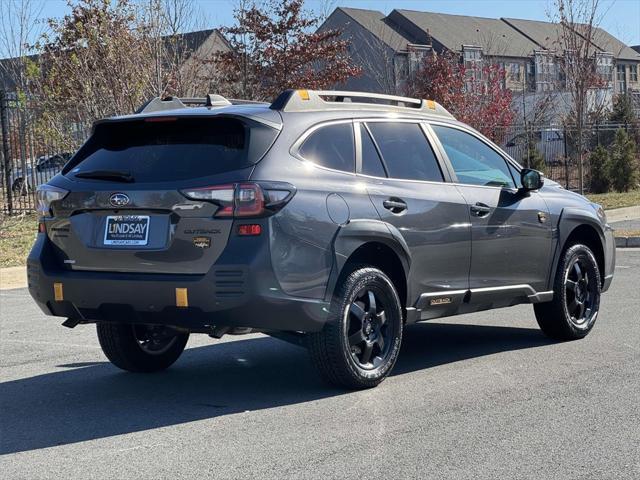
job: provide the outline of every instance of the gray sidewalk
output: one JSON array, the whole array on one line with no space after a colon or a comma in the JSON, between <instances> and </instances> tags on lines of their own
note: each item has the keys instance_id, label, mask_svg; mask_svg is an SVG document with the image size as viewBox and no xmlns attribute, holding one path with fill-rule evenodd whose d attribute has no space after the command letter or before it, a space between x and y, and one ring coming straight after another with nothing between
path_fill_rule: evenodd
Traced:
<instances>
[{"instance_id":1,"label":"gray sidewalk","mask_svg":"<svg viewBox=\"0 0 640 480\"><path fill-rule=\"evenodd\" d=\"M640 231L640 206L632 206L634 207L629 207L606 211L608 223L617 231ZM630 236L616 233L615 237L616 241L616 246L619 248L632 247L640 247L640 236Z\"/></svg>"}]
</instances>

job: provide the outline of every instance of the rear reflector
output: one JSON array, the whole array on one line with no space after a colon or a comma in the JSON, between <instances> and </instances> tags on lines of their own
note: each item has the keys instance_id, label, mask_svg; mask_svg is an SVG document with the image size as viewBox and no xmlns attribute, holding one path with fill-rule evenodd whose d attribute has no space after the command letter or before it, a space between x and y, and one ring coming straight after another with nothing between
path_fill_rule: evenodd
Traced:
<instances>
[{"instance_id":1,"label":"rear reflector","mask_svg":"<svg viewBox=\"0 0 640 480\"><path fill-rule=\"evenodd\" d=\"M176 306L179 307L188 307L188 292L187 288L176 288L175 290L176 302Z\"/></svg>"},{"instance_id":2,"label":"rear reflector","mask_svg":"<svg viewBox=\"0 0 640 480\"><path fill-rule=\"evenodd\" d=\"M261 225L257 224L245 224L238 226L238 235L245 236L256 236L261 234Z\"/></svg>"},{"instance_id":3,"label":"rear reflector","mask_svg":"<svg viewBox=\"0 0 640 480\"><path fill-rule=\"evenodd\" d=\"M41 221L41 222L38 223L38 232L41 233L46 233L46 228L45 223Z\"/></svg>"},{"instance_id":4,"label":"rear reflector","mask_svg":"<svg viewBox=\"0 0 640 480\"><path fill-rule=\"evenodd\" d=\"M59 302L64 300L63 289L63 284L58 282L55 282L53 286L54 288L54 297L55 301Z\"/></svg>"}]
</instances>

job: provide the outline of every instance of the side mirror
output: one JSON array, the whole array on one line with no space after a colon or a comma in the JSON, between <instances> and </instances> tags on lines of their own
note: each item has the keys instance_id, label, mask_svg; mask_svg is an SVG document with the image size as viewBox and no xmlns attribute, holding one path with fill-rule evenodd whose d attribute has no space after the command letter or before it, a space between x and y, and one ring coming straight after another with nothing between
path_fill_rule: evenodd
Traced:
<instances>
[{"instance_id":1,"label":"side mirror","mask_svg":"<svg viewBox=\"0 0 640 480\"><path fill-rule=\"evenodd\" d=\"M524 168L521 172L521 182L525 191L538 190L543 186L544 182L542 173L536 170Z\"/></svg>"}]
</instances>

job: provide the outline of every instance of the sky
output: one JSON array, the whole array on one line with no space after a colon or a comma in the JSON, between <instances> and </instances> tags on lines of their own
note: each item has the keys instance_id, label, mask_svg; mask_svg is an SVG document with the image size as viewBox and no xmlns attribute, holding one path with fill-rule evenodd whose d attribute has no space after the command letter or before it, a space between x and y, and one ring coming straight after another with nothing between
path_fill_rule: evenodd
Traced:
<instances>
[{"instance_id":1,"label":"sky","mask_svg":"<svg viewBox=\"0 0 640 480\"><path fill-rule=\"evenodd\" d=\"M306 0L307 7L320 12L326 5L373 9L388 13L394 8L488 17L507 17L538 20L549 20L549 13L553 8L553 0ZM599 25L628 45L640 45L640 0L601 0L603 17ZM207 28L233 24L233 7L237 0L196 0L204 16L203 23ZM69 11L65 0L45 0L40 20L44 23L48 17L61 17ZM0 0L0 16L2 16L3 3L12 0ZM0 52L0 57L5 57L4 52Z\"/></svg>"}]
</instances>

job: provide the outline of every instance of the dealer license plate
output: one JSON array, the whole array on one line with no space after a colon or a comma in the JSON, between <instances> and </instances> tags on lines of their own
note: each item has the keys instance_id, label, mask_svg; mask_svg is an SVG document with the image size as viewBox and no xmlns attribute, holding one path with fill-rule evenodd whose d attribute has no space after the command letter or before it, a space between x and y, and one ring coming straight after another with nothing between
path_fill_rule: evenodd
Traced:
<instances>
[{"instance_id":1,"label":"dealer license plate","mask_svg":"<svg viewBox=\"0 0 640 480\"><path fill-rule=\"evenodd\" d=\"M142 246L147 245L149 232L149 216L125 215L107 217L104 238L104 245L123 245Z\"/></svg>"}]
</instances>

